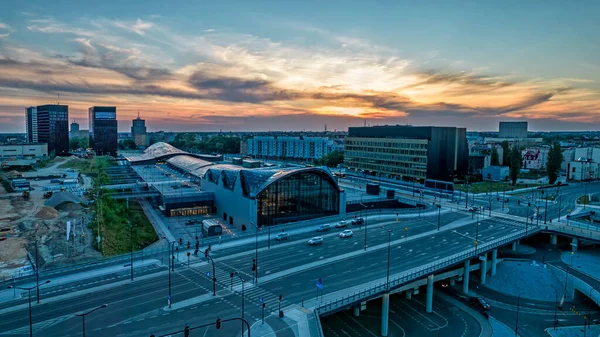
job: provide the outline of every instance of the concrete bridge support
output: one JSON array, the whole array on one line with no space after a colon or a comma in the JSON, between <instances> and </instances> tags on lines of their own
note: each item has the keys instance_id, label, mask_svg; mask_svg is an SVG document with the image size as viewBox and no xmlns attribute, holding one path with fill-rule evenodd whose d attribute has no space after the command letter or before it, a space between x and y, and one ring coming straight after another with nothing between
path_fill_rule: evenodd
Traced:
<instances>
[{"instance_id":1,"label":"concrete bridge support","mask_svg":"<svg viewBox=\"0 0 600 337\"><path fill-rule=\"evenodd\" d=\"M492 250L491 267L491 276L495 276L496 272L497 264L497 248L496 248Z\"/></svg>"},{"instance_id":2,"label":"concrete bridge support","mask_svg":"<svg viewBox=\"0 0 600 337\"><path fill-rule=\"evenodd\" d=\"M355 317L359 317L360 315L360 306L354 306L353 309L353 316Z\"/></svg>"},{"instance_id":3,"label":"concrete bridge support","mask_svg":"<svg viewBox=\"0 0 600 337\"><path fill-rule=\"evenodd\" d=\"M406 300L407 299L409 300L412 299L412 294L413 290L411 288L410 290L406 290L405 293Z\"/></svg>"},{"instance_id":4,"label":"concrete bridge support","mask_svg":"<svg viewBox=\"0 0 600 337\"><path fill-rule=\"evenodd\" d=\"M512 243L512 250L515 251L517 250L517 241L516 241Z\"/></svg>"},{"instance_id":5,"label":"concrete bridge support","mask_svg":"<svg viewBox=\"0 0 600 337\"><path fill-rule=\"evenodd\" d=\"M573 238L571 244L572 248L572 252L574 253L577 252L578 244L578 240L577 238Z\"/></svg>"},{"instance_id":6,"label":"concrete bridge support","mask_svg":"<svg viewBox=\"0 0 600 337\"><path fill-rule=\"evenodd\" d=\"M451 286L455 286L456 280L455 278L451 278L450 280L450 284Z\"/></svg>"},{"instance_id":7,"label":"concrete bridge support","mask_svg":"<svg viewBox=\"0 0 600 337\"><path fill-rule=\"evenodd\" d=\"M479 259L481 261L480 264L480 276L481 274L480 280L480 284L483 285L484 285L486 281L487 267L487 253L484 253L486 254L480 256Z\"/></svg>"},{"instance_id":8,"label":"concrete bridge support","mask_svg":"<svg viewBox=\"0 0 600 337\"><path fill-rule=\"evenodd\" d=\"M434 280L434 275L429 275L427 278L427 283L426 304L426 312L428 313L432 313L433 294L434 288L433 290Z\"/></svg>"},{"instance_id":9,"label":"concrete bridge support","mask_svg":"<svg viewBox=\"0 0 600 337\"><path fill-rule=\"evenodd\" d=\"M558 236L555 234L551 234L550 239L551 246L552 245L556 246L557 244L557 240Z\"/></svg>"},{"instance_id":10,"label":"concrete bridge support","mask_svg":"<svg viewBox=\"0 0 600 337\"><path fill-rule=\"evenodd\" d=\"M470 260L468 260L464 262L463 282L463 292L466 294L468 294L469 289L469 285L470 267Z\"/></svg>"},{"instance_id":11,"label":"concrete bridge support","mask_svg":"<svg viewBox=\"0 0 600 337\"><path fill-rule=\"evenodd\" d=\"M389 293L387 293L382 296L382 311L381 332L381 336L386 337L388 336L389 313Z\"/></svg>"}]
</instances>

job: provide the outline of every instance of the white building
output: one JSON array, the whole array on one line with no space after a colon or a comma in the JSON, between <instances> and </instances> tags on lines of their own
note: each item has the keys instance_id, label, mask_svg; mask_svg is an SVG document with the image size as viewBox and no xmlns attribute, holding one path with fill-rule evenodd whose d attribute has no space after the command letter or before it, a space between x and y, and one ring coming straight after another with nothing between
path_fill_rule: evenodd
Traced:
<instances>
[{"instance_id":1,"label":"white building","mask_svg":"<svg viewBox=\"0 0 600 337\"><path fill-rule=\"evenodd\" d=\"M0 144L0 157L12 158L35 157L44 157L48 156L48 144L44 143L24 143L22 144Z\"/></svg>"},{"instance_id":2,"label":"white building","mask_svg":"<svg viewBox=\"0 0 600 337\"><path fill-rule=\"evenodd\" d=\"M247 154L256 158L286 158L303 159L307 160L312 159L319 159L333 151L338 150L343 150L343 145L324 137L302 137L280 136L256 136L247 140Z\"/></svg>"},{"instance_id":3,"label":"white building","mask_svg":"<svg viewBox=\"0 0 600 337\"><path fill-rule=\"evenodd\" d=\"M539 170L545 170L547 165L548 156L549 152L549 148L545 147L541 148L527 148L522 151L522 169Z\"/></svg>"},{"instance_id":4,"label":"white building","mask_svg":"<svg viewBox=\"0 0 600 337\"><path fill-rule=\"evenodd\" d=\"M579 181L591 179L591 180L595 180L599 179L600 167L600 163L596 162L581 160L583 161L573 161L568 163L567 176L567 180Z\"/></svg>"}]
</instances>

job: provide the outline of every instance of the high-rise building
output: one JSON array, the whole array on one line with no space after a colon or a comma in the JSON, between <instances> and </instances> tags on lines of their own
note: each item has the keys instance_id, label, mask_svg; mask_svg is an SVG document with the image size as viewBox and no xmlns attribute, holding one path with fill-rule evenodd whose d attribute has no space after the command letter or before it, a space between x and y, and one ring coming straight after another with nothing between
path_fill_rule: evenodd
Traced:
<instances>
[{"instance_id":1,"label":"high-rise building","mask_svg":"<svg viewBox=\"0 0 600 337\"><path fill-rule=\"evenodd\" d=\"M138 114L137 118L132 120L131 134L137 146L148 146L148 140L147 131L145 123L145 120L140 118L139 112L138 110Z\"/></svg>"},{"instance_id":2,"label":"high-rise building","mask_svg":"<svg viewBox=\"0 0 600 337\"><path fill-rule=\"evenodd\" d=\"M116 112L116 107L95 106L89 108L89 146L95 151L97 155L104 155L117 156L117 146L118 138Z\"/></svg>"},{"instance_id":3,"label":"high-rise building","mask_svg":"<svg viewBox=\"0 0 600 337\"><path fill-rule=\"evenodd\" d=\"M26 126L27 138L27 142L38 142L38 129L37 112L37 108L33 106L26 108Z\"/></svg>"},{"instance_id":4,"label":"high-rise building","mask_svg":"<svg viewBox=\"0 0 600 337\"><path fill-rule=\"evenodd\" d=\"M527 135L528 129L528 123L525 121L521 122L499 122L499 138L527 138L528 134Z\"/></svg>"},{"instance_id":5,"label":"high-rise building","mask_svg":"<svg viewBox=\"0 0 600 337\"><path fill-rule=\"evenodd\" d=\"M68 118L68 105L48 104L50 105L45 105L37 106L37 117L38 139L39 142L48 144L48 152L52 153L53 150L56 155L60 156L69 154L69 141Z\"/></svg>"},{"instance_id":6,"label":"high-rise building","mask_svg":"<svg viewBox=\"0 0 600 337\"><path fill-rule=\"evenodd\" d=\"M446 181L452 181L454 175L463 175L467 173L468 165L468 148L465 128L422 126L397 126L350 127L344 142L345 164L349 169L387 178L423 181L427 179Z\"/></svg>"}]
</instances>

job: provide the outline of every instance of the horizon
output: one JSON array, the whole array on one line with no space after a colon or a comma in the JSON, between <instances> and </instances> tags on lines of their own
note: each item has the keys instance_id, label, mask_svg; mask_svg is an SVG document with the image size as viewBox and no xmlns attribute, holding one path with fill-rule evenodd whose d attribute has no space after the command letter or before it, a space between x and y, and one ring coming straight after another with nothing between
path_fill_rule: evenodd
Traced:
<instances>
[{"instance_id":1,"label":"horizon","mask_svg":"<svg viewBox=\"0 0 600 337\"><path fill-rule=\"evenodd\" d=\"M346 130L352 126L362 126L365 118L370 125L398 124L454 126L476 131L497 128L500 121L527 120L532 132L571 132L600 130L600 60L600 45L593 42L599 32L594 14L600 10L600 3L592 1L548 5L540 0L514 5L449 3L440 1L433 11L429 5L406 2L346 2L341 5L308 2L301 4L264 1L202 4L174 1L169 7L158 1L121 3L111 2L87 4L71 0L51 5L39 0L26 2L9 1L0 17L0 132L25 129L24 108L56 102L60 93L60 102L69 106L69 120L85 120L90 106L116 106L120 122L119 132L126 132L139 111L149 130L173 132L209 132L216 130L259 132L296 129L323 130L325 123L330 130Z\"/></svg>"}]
</instances>

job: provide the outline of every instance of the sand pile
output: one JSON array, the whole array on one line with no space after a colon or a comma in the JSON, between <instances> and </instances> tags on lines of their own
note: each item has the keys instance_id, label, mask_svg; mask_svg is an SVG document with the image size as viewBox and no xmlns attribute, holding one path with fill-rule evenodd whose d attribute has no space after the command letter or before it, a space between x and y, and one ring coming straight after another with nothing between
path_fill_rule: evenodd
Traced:
<instances>
[{"instance_id":1,"label":"sand pile","mask_svg":"<svg viewBox=\"0 0 600 337\"><path fill-rule=\"evenodd\" d=\"M46 220L53 219L57 217L59 215L57 210L53 208L48 206L44 206L35 216L39 219Z\"/></svg>"}]
</instances>

